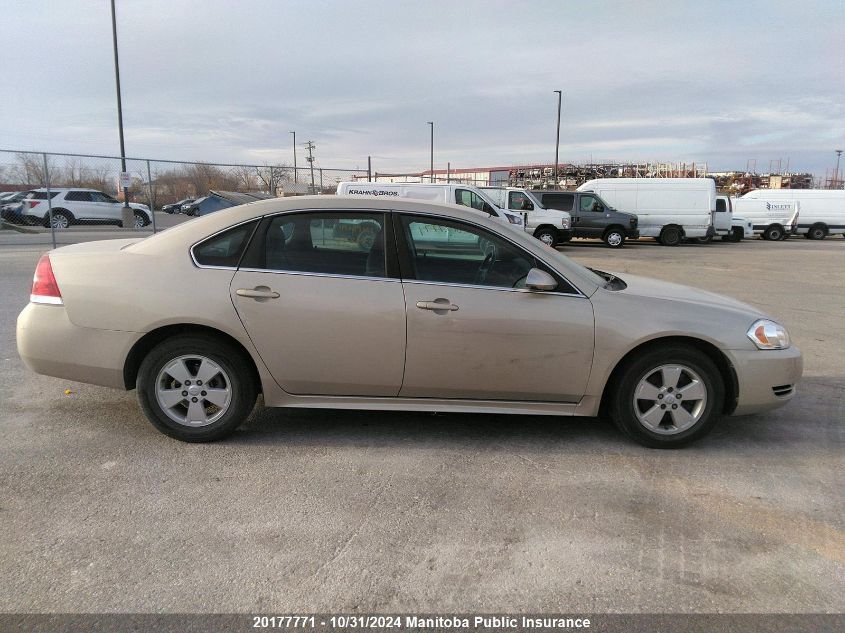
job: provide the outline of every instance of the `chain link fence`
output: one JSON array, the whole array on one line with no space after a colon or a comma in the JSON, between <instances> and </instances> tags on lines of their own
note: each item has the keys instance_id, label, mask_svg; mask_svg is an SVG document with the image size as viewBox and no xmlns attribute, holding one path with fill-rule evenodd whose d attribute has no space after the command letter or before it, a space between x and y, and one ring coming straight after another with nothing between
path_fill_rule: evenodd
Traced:
<instances>
[{"instance_id":1,"label":"chain link fence","mask_svg":"<svg viewBox=\"0 0 845 633\"><path fill-rule=\"evenodd\" d=\"M334 194L340 181L368 178L366 170L278 165L231 164L127 158L124 164L119 157L107 156L0 150L0 244L62 244L115 237L144 236L206 213L260 199L293 195Z\"/></svg>"}]
</instances>

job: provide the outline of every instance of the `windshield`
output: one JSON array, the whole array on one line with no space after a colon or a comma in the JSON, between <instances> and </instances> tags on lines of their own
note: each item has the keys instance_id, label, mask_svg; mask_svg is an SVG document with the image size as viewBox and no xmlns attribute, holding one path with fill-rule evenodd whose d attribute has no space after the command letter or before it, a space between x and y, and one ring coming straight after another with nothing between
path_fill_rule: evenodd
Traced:
<instances>
[{"instance_id":1,"label":"windshield","mask_svg":"<svg viewBox=\"0 0 845 633\"><path fill-rule=\"evenodd\" d=\"M541 202L537 196L532 192L528 190L524 190L525 193L535 206L536 209L544 209L546 208Z\"/></svg>"}]
</instances>

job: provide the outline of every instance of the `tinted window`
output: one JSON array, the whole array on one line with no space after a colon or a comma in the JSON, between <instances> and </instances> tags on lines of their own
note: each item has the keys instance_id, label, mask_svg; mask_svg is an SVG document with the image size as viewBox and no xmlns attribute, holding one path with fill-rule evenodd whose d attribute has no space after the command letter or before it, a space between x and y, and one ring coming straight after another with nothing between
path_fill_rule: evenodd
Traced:
<instances>
[{"instance_id":1,"label":"tinted window","mask_svg":"<svg viewBox=\"0 0 845 633\"><path fill-rule=\"evenodd\" d=\"M726 210L726 203L725 199L717 198L716 205L716 211L719 212L725 212Z\"/></svg>"},{"instance_id":2,"label":"tinted window","mask_svg":"<svg viewBox=\"0 0 845 633\"><path fill-rule=\"evenodd\" d=\"M91 192L91 199L96 202L101 202L117 204L120 202L109 195L101 192Z\"/></svg>"},{"instance_id":3,"label":"tinted window","mask_svg":"<svg viewBox=\"0 0 845 633\"><path fill-rule=\"evenodd\" d=\"M548 208L566 211L572 211L574 200L574 194L544 193L546 194L542 194L542 201L545 207Z\"/></svg>"},{"instance_id":4,"label":"tinted window","mask_svg":"<svg viewBox=\"0 0 845 633\"><path fill-rule=\"evenodd\" d=\"M511 288L524 288L525 278L529 270L537 264L534 257L494 234L475 226L444 220L403 216L402 223L408 245L411 273L415 279L426 281Z\"/></svg>"},{"instance_id":5,"label":"tinted window","mask_svg":"<svg viewBox=\"0 0 845 633\"><path fill-rule=\"evenodd\" d=\"M235 227L215 236L196 246L193 250L195 260L198 264L206 266L216 266L237 267L242 254L257 223L256 221Z\"/></svg>"},{"instance_id":6,"label":"tinted window","mask_svg":"<svg viewBox=\"0 0 845 633\"><path fill-rule=\"evenodd\" d=\"M265 267L272 270L360 276L386 277L384 219L384 214L342 213L324 213L302 213L278 216L270 222L265 239Z\"/></svg>"},{"instance_id":7,"label":"tinted window","mask_svg":"<svg viewBox=\"0 0 845 633\"><path fill-rule=\"evenodd\" d=\"M49 199L46 191L35 191L27 195L27 199L45 200ZM50 199L54 198L58 193L57 191L50 191Z\"/></svg>"},{"instance_id":8,"label":"tinted window","mask_svg":"<svg viewBox=\"0 0 845 633\"><path fill-rule=\"evenodd\" d=\"M65 195L65 199L69 201L91 201L91 196L90 192L84 191L70 191Z\"/></svg>"}]
</instances>

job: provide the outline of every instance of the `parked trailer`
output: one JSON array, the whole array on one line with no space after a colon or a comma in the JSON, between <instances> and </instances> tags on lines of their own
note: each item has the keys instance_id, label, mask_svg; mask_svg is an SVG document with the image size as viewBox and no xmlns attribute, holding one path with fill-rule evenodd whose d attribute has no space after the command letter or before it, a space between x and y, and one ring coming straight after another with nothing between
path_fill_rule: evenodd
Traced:
<instances>
[{"instance_id":1,"label":"parked trailer","mask_svg":"<svg viewBox=\"0 0 845 633\"><path fill-rule=\"evenodd\" d=\"M596 193L614 208L620 211L637 214L640 237L655 237L662 245L677 246L683 239L707 238L715 235L713 220L716 209L717 194L714 180L707 178L607 178L587 181L579 187L577 191L591 191Z\"/></svg>"},{"instance_id":2,"label":"parked trailer","mask_svg":"<svg viewBox=\"0 0 845 633\"><path fill-rule=\"evenodd\" d=\"M785 239L796 232L800 215L800 203L796 200L768 200L742 197L732 200L735 212L752 222L753 234L761 236L765 239L774 241Z\"/></svg>"},{"instance_id":3,"label":"parked trailer","mask_svg":"<svg viewBox=\"0 0 845 633\"><path fill-rule=\"evenodd\" d=\"M811 239L823 239L830 235L845 235L845 190L799 189L770 189L762 190L758 189L744 195L739 200L753 199L775 202L795 201L799 203L799 215L796 233Z\"/></svg>"}]
</instances>

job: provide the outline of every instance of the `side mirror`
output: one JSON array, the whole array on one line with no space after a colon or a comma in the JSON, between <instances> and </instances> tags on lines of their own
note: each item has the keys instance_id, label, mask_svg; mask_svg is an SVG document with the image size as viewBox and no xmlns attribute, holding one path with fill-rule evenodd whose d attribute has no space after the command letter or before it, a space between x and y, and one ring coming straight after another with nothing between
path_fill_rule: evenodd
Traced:
<instances>
[{"instance_id":1,"label":"side mirror","mask_svg":"<svg viewBox=\"0 0 845 633\"><path fill-rule=\"evenodd\" d=\"M551 291L556 289L558 285L557 281L548 273L538 268L532 268L528 273L525 283L526 288L539 291Z\"/></svg>"}]
</instances>

